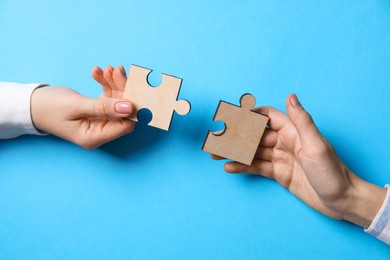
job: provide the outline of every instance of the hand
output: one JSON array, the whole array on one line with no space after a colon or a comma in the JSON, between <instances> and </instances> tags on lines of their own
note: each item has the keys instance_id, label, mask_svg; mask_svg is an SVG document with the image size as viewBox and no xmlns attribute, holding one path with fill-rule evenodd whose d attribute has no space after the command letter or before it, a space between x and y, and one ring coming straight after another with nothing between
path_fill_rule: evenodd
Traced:
<instances>
[{"instance_id":1,"label":"hand","mask_svg":"<svg viewBox=\"0 0 390 260\"><path fill-rule=\"evenodd\" d=\"M103 72L99 67L94 67L92 71L92 76L103 86L103 93L100 98L96 99L85 97L68 88L62 87L44 87L36 89L33 94L31 100L31 111L33 123L37 129L57 136L79 145L87 149L92 149L121 136L131 132L134 127L134 123L127 118L133 113L133 106L128 100L122 99L122 96L126 81L126 75L122 65L114 69L108 65Z\"/></svg>"},{"instance_id":2,"label":"hand","mask_svg":"<svg viewBox=\"0 0 390 260\"><path fill-rule=\"evenodd\" d=\"M313 208L332 218L339 219L344 219L367 228L370 224L379 210L385 198L386 190L362 180L344 165L329 142L321 135L312 118L303 108L295 95L290 95L287 99L286 104L288 115L270 107L261 107L254 110L269 117L269 125L264 134L254 160L251 166L244 165L237 162L230 162L225 165L225 171L232 173L243 173L256 174L274 179L296 196ZM221 158L211 155L215 159Z\"/></svg>"}]
</instances>

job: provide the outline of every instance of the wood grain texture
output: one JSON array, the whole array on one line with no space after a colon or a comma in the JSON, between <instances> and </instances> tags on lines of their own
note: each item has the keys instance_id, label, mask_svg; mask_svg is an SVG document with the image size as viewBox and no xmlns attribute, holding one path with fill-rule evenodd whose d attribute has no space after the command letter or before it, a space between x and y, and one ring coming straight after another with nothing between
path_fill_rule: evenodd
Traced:
<instances>
[{"instance_id":1,"label":"wood grain texture","mask_svg":"<svg viewBox=\"0 0 390 260\"><path fill-rule=\"evenodd\" d=\"M131 65L123 97L131 101L135 108L135 112L130 119L134 121L138 122L137 115L140 109L146 108L152 112L152 119L148 125L165 130L169 130L171 123L174 111L181 115L189 114L190 108L190 103L186 100L177 100L181 86L182 79L172 76L166 74L162 74L162 81L161 85L157 87L153 87L148 83L147 79L152 70L141 67L135 65Z\"/></svg>"},{"instance_id":2,"label":"wood grain texture","mask_svg":"<svg viewBox=\"0 0 390 260\"><path fill-rule=\"evenodd\" d=\"M252 111L250 110L254 108L256 102L255 98L250 94L244 94L240 100L240 107L223 101L220 101L215 115L213 121L222 121L225 125L225 130L220 134L213 134L210 130L208 133L203 146L203 151L242 163L247 165L251 165L255 154L268 121L268 117Z\"/></svg>"}]
</instances>

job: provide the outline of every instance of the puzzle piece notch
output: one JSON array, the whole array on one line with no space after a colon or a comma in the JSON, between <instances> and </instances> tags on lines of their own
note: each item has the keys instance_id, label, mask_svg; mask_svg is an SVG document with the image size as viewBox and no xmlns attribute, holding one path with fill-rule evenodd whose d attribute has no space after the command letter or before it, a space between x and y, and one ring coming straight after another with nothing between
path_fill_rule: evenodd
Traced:
<instances>
[{"instance_id":1,"label":"puzzle piece notch","mask_svg":"<svg viewBox=\"0 0 390 260\"><path fill-rule=\"evenodd\" d=\"M236 161L249 165L252 163L255 154L268 121L268 117L265 116L252 111L256 103L255 98L250 94L243 94L240 99L240 106L233 105L224 101L220 101L213 120L216 121L223 121L225 124L225 131L221 134L215 134L209 131L205 140L203 147L203 151Z\"/></svg>"},{"instance_id":2,"label":"puzzle piece notch","mask_svg":"<svg viewBox=\"0 0 390 260\"><path fill-rule=\"evenodd\" d=\"M185 115L189 113L191 109L191 107L190 103L186 100L178 100L176 103L175 109L174 109L177 114L181 115Z\"/></svg>"},{"instance_id":3,"label":"puzzle piece notch","mask_svg":"<svg viewBox=\"0 0 390 260\"><path fill-rule=\"evenodd\" d=\"M148 76L152 71L152 70L141 67L135 65L131 65L123 97L129 100L133 103L136 112L129 118L137 123L139 118L137 118L139 110L144 108L149 110L152 114L152 119L148 125L165 130L169 130L173 115L174 110L180 115L186 115L191 109L190 103L186 100L177 100L181 86L182 79L172 76L166 74L162 74L162 81L160 86L154 87L149 84L148 80Z\"/></svg>"},{"instance_id":4,"label":"puzzle piece notch","mask_svg":"<svg viewBox=\"0 0 390 260\"><path fill-rule=\"evenodd\" d=\"M255 107L256 101L256 100L253 95L246 93L247 94L243 94L240 98L240 104L241 108L245 108L247 110L251 110ZM223 130L216 131L211 132L213 135L218 136L222 135L226 130L226 125L223 121L219 120L216 120L216 114L213 119L215 123L216 122L221 122L224 126ZM226 103L228 102L220 101Z\"/></svg>"},{"instance_id":5,"label":"puzzle piece notch","mask_svg":"<svg viewBox=\"0 0 390 260\"><path fill-rule=\"evenodd\" d=\"M213 125L214 129L223 129L221 130L210 130L211 133L216 136L219 136L224 134L226 130L226 124L224 122L220 120L216 120L214 124Z\"/></svg>"}]
</instances>

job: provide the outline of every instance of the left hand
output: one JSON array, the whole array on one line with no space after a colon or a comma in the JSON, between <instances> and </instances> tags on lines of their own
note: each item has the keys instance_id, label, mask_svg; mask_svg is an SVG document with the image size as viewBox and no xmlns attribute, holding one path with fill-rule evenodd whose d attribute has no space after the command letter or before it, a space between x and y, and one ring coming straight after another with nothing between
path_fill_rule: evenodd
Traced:
<instances>
[{"instance_id":1,"label":"left hand","mask_svg":"<svg viewBox=\"0 0 390 260\"><path fill-rule=\"evenodd\" d=\"M90 98L83 96L71 89L64 87L53 87L49 86L36 89L31 98L31 114L33 122L36 128L40 130L57 136L79 145L87 149L93 149L105 143L115 139L132 131L135 123L127 118L133 113L133 105L127 100L122 98L124 88L126 81L126 75L122 65L114 69L110 66L106 67L104 72L97 66L92 69L92 76L103 86L103 93L98 99Z\"/></svg>"},{"instance_id":2,"label":"left hand","mask_svg":"<svg viewBox=\"0 0 390 260\"><path fill-rule=\"evenodd\" d=\"M254 110L269 117L269 126L264 133L252 164L248 166L237 162L228 162L225 166L225 170L230 173L242 173L255 174L274 179L298 198L316 210L334 219L343 219L366 228L370 225L380 208L386 195L386 189L380 187L365 181L353 173L341 160L332 146L319 131L311 116L302 106L295 95L290 95L286 101L287 114L271 107L260 107ZM223 159L217 156L212 155L213 159Z\"/></svg>"}]
</instances>

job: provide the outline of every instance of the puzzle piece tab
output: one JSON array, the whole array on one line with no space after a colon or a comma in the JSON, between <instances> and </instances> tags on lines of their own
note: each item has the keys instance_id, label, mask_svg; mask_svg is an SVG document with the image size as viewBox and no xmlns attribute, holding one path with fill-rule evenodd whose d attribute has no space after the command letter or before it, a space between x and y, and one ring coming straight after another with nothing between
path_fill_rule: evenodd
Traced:
<instances>
[{"instance_id":1,"label":"puzzle piece tab","mask_svg":"<svg viewBox=\"0 0 390 260\"><path fill-rule=\"evenodd\" d=\"M202 148L203 151L236 161L247 165L251 165L268 121L268 117L251 111L255 106L256 102L255 98L250 94L244 94L240 99L240 107L223 101L220 101L215 115L213 121L223 121L225 124L225 130L220 134L213 134L210 130L208 133Z\"/></svg>"},{"instance_id":2,"label":"puzzle piece tab","mask_svg":"<svg viewBox=\"0 0 390 260\"><path fill-rule=\"evenodd\" d=\"M150 86L147 79L152 70L140 67L135 65L131 65L123 97L131 101L135 108L135 112L130 119L134 121L138 122L137 115L140 109L146 108L152 112L152 119L148 125L165 130L169 130L174 111L181 115L186 115L190 110L190 103L186 100L177 100L181 85L182 79L172 76L166 74L162 74L162 82L160 86L156 87Z\"/></svg>"}]
</instances>

